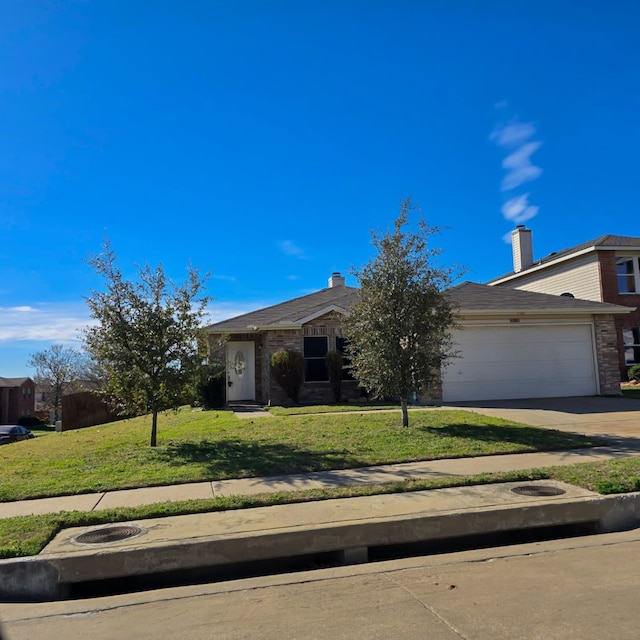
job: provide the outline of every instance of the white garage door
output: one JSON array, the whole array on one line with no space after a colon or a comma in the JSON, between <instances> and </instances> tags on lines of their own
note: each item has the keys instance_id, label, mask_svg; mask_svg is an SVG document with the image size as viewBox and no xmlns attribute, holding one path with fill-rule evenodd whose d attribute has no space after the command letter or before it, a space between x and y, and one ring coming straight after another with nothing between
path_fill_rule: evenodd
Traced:
<instances>
[{"instance_id":1,"label":"white garage door","mask_svg":"<svg viewBox=\"0 0 640 640\"><path fill-rule=\"evenodd\" d=\"M452 360L445 370L443 376L443 400L449 402L470 400L511 399L518 398L584 396L597 394L596 375L590 325L562 325L552 326L472 327L454 331L454 340L461 357Z\"/></svg>"}]
</instances>

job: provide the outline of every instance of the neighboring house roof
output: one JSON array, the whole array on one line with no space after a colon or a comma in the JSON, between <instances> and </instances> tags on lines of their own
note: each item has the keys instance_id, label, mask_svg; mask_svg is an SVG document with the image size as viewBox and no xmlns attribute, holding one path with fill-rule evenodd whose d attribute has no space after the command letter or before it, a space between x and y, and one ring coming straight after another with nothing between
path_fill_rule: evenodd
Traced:
<instances>
[{"instance_id":1,"label":"neighboring house roof","mask_svg":"<svg viewBox=\"0 0 640 640\"><path fill-rule=\"evenodd\" d=\"M519 272L512 271L489 281L491 284L506 278L523 276L533 270L574 257L578 255L598 250L614 250L634 248L640 251L640 238L636 237L623 236L607 234L573 247L564 249L558 252L553 252L547 256L535 262L529 267Z\"/></svg>"},{"instance_id":2,"label":"neighboring house roof","mask_svg":"<svg viewBox=\"0 0 640 640\"><path fill-rule=\"evenodd\" d=\"M230 332L246 332L260 330L270 330L286 328L296 328L313 319L332 311L347 313L358 297L359 288L337 285L303 296L217 323L206 327L209 332L223 333Z\"/></svg>"},{"instance_id":3,"label":"neighboring house roof","mask_svg":"<svg viewBox=\"0 0 640 640\"><path fill-rule=\"evenodd\" d=\"M0 387L7 388L21 387L25 382L32 380L28 377L10 378L0 377Z\"/></svg>"},{"instance_id":4,"label":"neighboring house roof","mask_svg":"<svg viewBox=\"0 0 640 640\"><path fill-rule=\"evenodd\" d=\"M629 313L634 309L629 307L547 294L496 287L470 282L465 282L452 288L448 292L459 313L490 314L520 313L553 314L596 314ZM211 325L207 328L210 333L234 333L287 328L297 328L313 319L333 310L346 314L357 300L359 289L351 287L340 286L329 288L304 296Z\"/></svg>"},{"instance_id":5,"label":"neighboring house roof","mask_svg":"<svg viewBox=\"0 0 640 640\"><path fill-rule=\"evenodd\" d=\"M88 391L100 389L100 383L95 380L86 380L78 379L64 384L64 395L68 395L82 391ZM43 383L38 383L36 386L36 393L50 393L52 386L51 384Z\"/></svg>"},{"instance_id":6,"label":"neighboring house roof","mask_svg":"<svg viewBox=\"0 0 640 640\"><path fill-rule=\"evenodd\" d=\"M449 290L449 294L459 313L505 314L511 312L515 313L574 314L578 313L597 314L630 313L634 308L619 305L578 299L566 296L561 296L493 286L469 282L465 282Z\"/></svg>"}]
</instances>

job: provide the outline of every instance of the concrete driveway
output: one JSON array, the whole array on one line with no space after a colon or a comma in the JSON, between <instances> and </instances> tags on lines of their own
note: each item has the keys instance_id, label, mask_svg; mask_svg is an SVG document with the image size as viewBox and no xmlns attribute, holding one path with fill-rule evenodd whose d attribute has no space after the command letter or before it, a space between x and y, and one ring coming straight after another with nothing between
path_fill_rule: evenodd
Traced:
<instances>
[{"instance_id":1,"label":"concrete driveway","mask_svg":"<svg viewBox=\"0 0 640 640\"><path fill-rule=\"evenodd\" d=\"M546 427L588 435L600 435L619 441L629 439L640 439L640 400L623 397L611 397L591 396L586 397L531 399L492 401L481 401L447 404L446 408L459 408L540 427Z\"/></svg>"}]
</instances>

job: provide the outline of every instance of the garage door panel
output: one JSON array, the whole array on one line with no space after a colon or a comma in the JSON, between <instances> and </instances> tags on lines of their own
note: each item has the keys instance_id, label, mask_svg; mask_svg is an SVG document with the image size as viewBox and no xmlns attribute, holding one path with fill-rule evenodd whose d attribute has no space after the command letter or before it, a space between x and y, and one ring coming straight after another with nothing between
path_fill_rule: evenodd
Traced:
<instances>
[{"instance_id":1,"label":"garage door panel","mask_svg":"<svg viewBox=\"0 0 640 640\"><path fill-rule=\"evenodd\" d=\"M445 401L522 398L531 397L559 397L577 395L592 395L596 393L595 369L590 325L494 327L476 327L455 331L453 335L456 349L460 356L452 361L443 373L443 397Z\"/></svg>"},{"instance_id":2,"label":"garage door panel","mask_svg":"<svg viewBox=\"0 0 640 640\"><path fill-rule=\"evenodd\" d=\"M565 343L560 350L557 344L546 343L523 344L509 345L507 349L505 345L460 345L456 347L462 358L455 358L465 363L469 362L504 363L546 362L550 360L574 360L591 361L590 356L585 356L584 343Z\"/></svg>"},{"instance_id":3,"label":"garage door panel","mask_svg":"<svg viewBox=\"0 0 640 640\"><path fill-rule=\"evenodd\" d=\"M455 374L455 381L464 381L469 383L480 382L484 380L499 381L543 381L550 376L548 361L537 361L528 360L525 365L519 364L517 373L511 370L502 363L498 362L467 363L463 365L463 369ZM583 372L591 367L591 362L583 359L557 361L553 366L555 377L583 379L585 377ZM445 380L448 380L448 369L445 374Z\"/></svg>"},{"instance_id":4,"label":"garage door panel","mask_svg":"<svg viewBox=\"0 0 640 640\"><path fill-rule=\"evenodd\" d=\"M491 400L514 399L529 397L540 397L544 398L594 395L590 386L586 387L582 380L571 381L565 380L561 386L548 381L538 381L537 392L529 391L524 391L521 381L508 381L479 383L467 386L463 384L455 390L460 397L445 397L445 401L451 402L469 400Z\"/></svg>"}]
</instances>

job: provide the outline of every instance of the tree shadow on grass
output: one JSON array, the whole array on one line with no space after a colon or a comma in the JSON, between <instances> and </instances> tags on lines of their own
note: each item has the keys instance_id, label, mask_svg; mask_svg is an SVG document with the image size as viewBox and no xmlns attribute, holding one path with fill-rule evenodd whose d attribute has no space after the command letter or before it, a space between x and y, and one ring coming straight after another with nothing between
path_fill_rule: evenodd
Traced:
<instances>
[{"instance_id":1,"label":"tree shadow on grass","mask_svg":"<svg viewBox=\"0 0 640 640\"><path fill-rule=\"evenodd\" d=\"M429 433L437 438L447 438L488 443L503 443L522 446L538 451L545 451L567 449L595 446L606 444L605 440L551 429L523 426L495 425L486 425L482 426L462 423L436 427L415 427L420 431Z\"/></svg>"},{"instance_id":2,"label":"tree shadow on grass","mask_svg":"<svg viewBox=\"0 0 640 640\"><path fill-rule=\"evenodd\" d=\"M301 449L285 444L250 442L232 439L218 441L204 440L193 442L178 442L168 444L163 451L158 451L159 457L172 466L203 464L208 475L219 479L287 474L334 469L341 469L359 466L361 462L346 450L316 451Z\"/></svg>"},{"instance_id":3,"label":"tree shadow on grass","mask_svg":"<svg viewBox=\"0 0 640 640\"><path fill-rule=\"evenodd\" d=\"M249 442L239 439L212 440L204 439L197 441L171 442L157 452L159 459L172 467L195 465L201 465L207 476L212 479L222 479L290 474L364 467L372 464L369 459L363 459L347 449L335 449L324 451L315 451L281 443ZM501 446L514 445L525 451L548 451L573 449L607 444L604 440L554 430L523 426L483 426L461 423L438 427L416 426L411 429L429 434L436 441L466 441L466 445L451 446L451 458L463 455L482 455L481 444L495 443L495 454L505 453ZM441 452L432 456L426 455L423 459L442 458L442 451L448 448L436 446L434 442L434 449Z\"/></svg>"}]
</instances>

